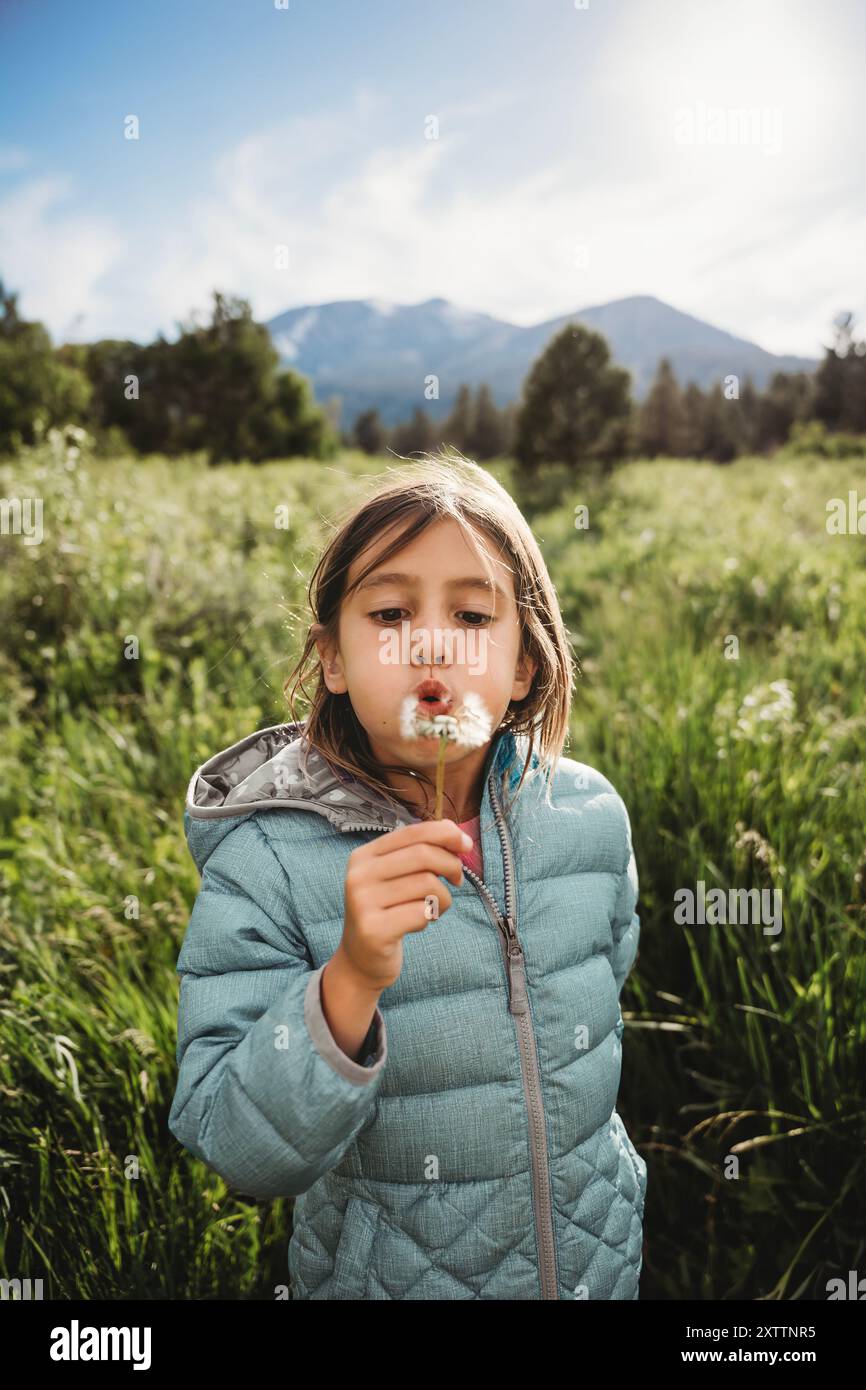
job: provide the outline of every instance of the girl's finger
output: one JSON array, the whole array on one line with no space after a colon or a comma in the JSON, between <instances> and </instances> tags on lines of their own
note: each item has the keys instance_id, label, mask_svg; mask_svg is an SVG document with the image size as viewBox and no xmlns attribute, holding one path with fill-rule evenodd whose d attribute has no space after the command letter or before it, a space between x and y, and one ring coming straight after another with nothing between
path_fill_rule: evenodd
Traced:
<instances>
[{"instance_id":1,"label":"girl's finger","mask_svg":"<svg viewBox=\"0 0 866 1390\"><path fill-rule=\"evenodd\" d=\"M452 820L444 819L419 822L382 835L365 847L368 856L374 858L401 850L407 846L419 843L428 843L442 846L455 852L464 851L471 847L471 840Z\"/></svg>"},{"instance_id":2,"label":"girl's finger","mask_svg":"<svg viewBox=\"0 0 866 1390\"><path fill-rule=\"evenodd\" d=\"M387 908L415 901L423 900L427 895L435 895L440 904L440 912L446 910L451 905L452 899L450 892L433 873L421 872L387 880L377 887L374 899L378 907Z\"/></svg>"},{"instance_id":3,"label":"girl's finger","mask_svg":"<svg viewBox=\"0 0 866 1390\"><path fill-rule=\"evenodd\" d=\"M383 857L376 865L375 874L378 881L386 881L414 872L428 871L446 877L459 887L463 881L463 870L459 856L440 846L424 844L410 846Z\"/></svg>"}]
</instances>

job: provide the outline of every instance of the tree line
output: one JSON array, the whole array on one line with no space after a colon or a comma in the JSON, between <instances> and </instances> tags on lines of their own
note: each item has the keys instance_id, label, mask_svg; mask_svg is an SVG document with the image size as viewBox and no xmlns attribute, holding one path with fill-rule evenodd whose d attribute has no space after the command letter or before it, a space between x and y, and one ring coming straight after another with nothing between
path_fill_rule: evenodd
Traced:
<instances>
[{"instance_id":1,"label":"tree line","mask_svg":"<svg viewBox=\"0 0 866 1390\"><path fill-rule=\"evenodd\" d=\"M361 412L349 430L340 428L338 399L319 405L306 378L282 366L267 329L254 321L248 301L214 292L210 321L179 324L177 341L170 343L161 335L151 345L113 339L54 347L44 325L21 318L15 296L0 282L0 453L37 441L48 427L69 423L86 426L105 452L127 450L175 455L203 450L211 463L299 456L328 460L348 445L376 455L389 450L403 457L447 443L479 461L514 456L528 476L546 462L607 467L630 457L682 456L728 462L742 454L768 453L805 429L839 437L866 433L866 341L856 335L851 313L838 316L822 362L814 373L775 373L763 391L732 374L703 391L693 380L681 386L667 357L661 359L645 399L634 401L630 374L613 361L605 337L574 321L561 328L531 366L518 401L497 407L489 385L460 385L448 417L436 422L420 404L406 421L387 428L375 407Z\"/></svg>"},{"instance_id":2,"label":"tree line","mask_svg":"<svg viewBox=\"0 0 866 1390\"><path fill-rule=\"evenodd\" d=\"M448 442L474 458L488 459L501 455L513 456L529 474L544 463L560 462L577 466L589 462L605 467L630 457L693 457L725 463L745 454L768 454L791 439L794 430L818 448L826 433L844 439L866 433L866 340L855 336L851 313L838 317L823 359L815 372L774 373L763 391L747 376L741 382L734 373L705 390L692 380L682 387L668 358L662 357L644 400L634 402L629 374L612 361L605 337L576 323L564 326L534 363L523 386L522 399L498 411L486 385L479 388L474 404L470 387L461 385L453 411L440 427L418 406L408 421L387 431L374 409L359 415L350 443L371 453L390 447L403 455Z\"/></svg>"},{"instance_id":3,"label":"tree line","mask_svg":"<svg viewBox=\"0 0 866 1390\"><path fill-rule=\"evenodd\" d=\"M210 322L180 324L177 342L170 343L161 335L152 344L106 339L90 344L65 344L55 350L43 324L21 319L15 294L8 293L0 280L0 452L32 443L50 426L71 423L87 427L109 453L112 449L173 455L204 450L211 462L244 458L254 461L296 455L324 458L338 452L340 442L329 416L315 401L307 378L279 367L279 356L265 327L254 321L249 303L214 292Z\"/></svg>"}]
</instances>

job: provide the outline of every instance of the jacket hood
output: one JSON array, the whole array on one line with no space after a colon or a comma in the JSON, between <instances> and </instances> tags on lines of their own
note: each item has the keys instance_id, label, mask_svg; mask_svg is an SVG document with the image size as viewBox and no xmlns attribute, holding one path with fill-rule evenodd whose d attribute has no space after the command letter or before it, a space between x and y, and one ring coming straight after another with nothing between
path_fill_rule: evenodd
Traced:
<instances>
[{"instance_id":1,"label":"jacket hood","mask_svg":"<svg viewBox=\"0 0 866 1390\"><path fill-rule=\"evenodd\" d=\"M390 830L417 820L404 808L328 762L306 738L303 721L276 725L254 732L211 756L195 770L188 785L184 813L184 828L191 853L200 871L215 847L240 818L266 811L310 811L327 817L339 831ZM484 768L485 781L494 763L504 768L515 757L516 739L510 731L501 731L491 742ZM510 774L511 785L519 779L522 762Z\"/></svg>"}]
</instances>

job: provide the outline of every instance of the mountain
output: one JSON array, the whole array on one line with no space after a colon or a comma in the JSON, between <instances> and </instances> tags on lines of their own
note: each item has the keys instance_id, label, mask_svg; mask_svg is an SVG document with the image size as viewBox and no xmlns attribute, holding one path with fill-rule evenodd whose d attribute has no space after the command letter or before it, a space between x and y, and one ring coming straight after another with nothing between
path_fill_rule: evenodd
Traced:
<instances>
[{"instance_id":1,"label":"mountain","mask_svg":"<svg viewBox=\"0 0 866 1390\"><path fill-rule=\"evenodd\" d=\"M462 309L439 297L412 306L379 299L341 301L289 309L266 323L282 363L309 378L320 402L336 395L341 400L343 428L350 428L361 411L376 406L388 426L408 418L416 405L423 406L434 420L448 414L461 382L476 387L486 381L499 407L519 398L526 373L551 339L568 322L579 322L604 334L616 362L632 373L634 397L644 398L661 356L668 356L683 387L692 379L704 388L732 373L762 389L775 371L813 371L817 361L793 356L778 356L649 296L634 296L580 310L524 328L481 313ZM439 377L439 400L425 400L425 377Z\"/></svg>"}]
</instances>

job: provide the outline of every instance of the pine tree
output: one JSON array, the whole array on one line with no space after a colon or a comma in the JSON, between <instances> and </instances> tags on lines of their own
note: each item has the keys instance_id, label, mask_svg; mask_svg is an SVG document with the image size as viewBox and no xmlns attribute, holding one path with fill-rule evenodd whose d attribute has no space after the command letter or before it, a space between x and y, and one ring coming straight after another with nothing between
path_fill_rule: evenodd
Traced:
<instances>
[{"instance_id":1,"label":"pine tree","mask_svg":"<svg viewBox=\"0 0 866 1390\"><path fill-rule=\"evenodd\" d=\"M763 393L758 397L755 431L755 447L762 451L772 450L785 443L795 422L814 417L815 383L811 374L775 372Z\"/></svg>"},{"instance_id":2,"label":"pine tree","mask_svg":"<svg viewBox=\"0 0 866 1390\"><path fill-rule=\"evenodd\" d=\"M402 456L409 456L418 452L431 452L435 441L435 430L429 416L422 408L416 406L410 420L396 427L393 437L393 446L396 453Z\"/></svg>"},{"instance_id":3,"label":"pine tree","mask_svg":"<svg viewBox=\"0 0 866 1390\"><path fill-rule=\"evenodd\" d=\"M737 454L738 428L734 402L725 398L720 383L716 382L706 395L704 419L705 445L705 456L717 462L731 462Z\"/></svg>"},{"instance_id":4,"label":"pine tree","mask_svg":"<svg viewBox=\"0 0 866 1390\"><path fill-rule=\"evenodd\" d=\"M756 448L759 395L751 378L748 374L739 395L739 430L738 453L753 453Z\"/></svg>"},{"instance_id":5,"label":"pine tree","mask_svg":"<svg viewBox=\"0 0 866 1390\"><path fill-rule=\"evenodd\" d=\"M685 452L685 414L682 394L670 361L666 356L660 360L656 375L639 413L638 430L638 446L641 454L651 457L660 455L679 456Z\"/></svg>"},{"instance_id":6,"label":"pine tree","mask_svg":"<svg viewBox=\"0 0 866 1390\"><path fill-rule=\"evenodd\" d=\"M847 432L866 433L866 341L861 341L853 345L846 361L846 371L844 383L841 416L841 429Z\"/></svg>"},{"instance_id":7,"label":"pine tree","mask_svg":"<svg viewBox=\"0 0 866 1390\"><path fill-rule=\"evenodd\" d=\"M542 463L561 462L572 466L596 462L610 467L628 448L630 409L630 375L611 361L609 347L603 336L578 323L567 324L553 339L533 365L524 385L522 402L518 413L514 455L527 473L532 474Z\"/></svg>"},{"instance_id":8,"label":"pine tree","mask_svg":"<svg viewBox=\"0 0 866 1390\"><path fill-rule=\"evenodd\" d=\"M505 426L487 383L482 383L477 392L474 413L474 425L470 432L467 452L476 460L487 460L502 456L505 451Z\"/></svg>"},{"instance_id":9,"label":"pine tree","mask_svg":"<svg viewBox=\"0 0 866 1390\"><path fill-rule=\"evenodd\" d=\"M834 342L825 346L825 356L815 376L815 415L831 431L861 432L866 429L866 342L858 341L854 334L854 315L847 311L839 314L834 322Z\"/></svg>"},{"instance_id":10,"label":"pine tree","mask_svg":"<svg viewBox=\"0 0 866 1390\"><path fill-rule=\"evenodd\" d=\"M377 455L383 453L387 444L387 432L381 420L378 409L372 408L359 414L354 425L353 438L356 447L371 455Z\"/></svg>"},{"instance_id":11,"label":"pine tree","mask_svg":"<svg viewBox=\"0 0 866 1390\"><path fill-rule=\"evenodd\" d=\"M704 394L697 382L691 381L686 386L682 399L683 411L682 452L685 457L699 459L704 458L706 402Z\"/></svg>"},{"instance_id":12,"label":"pine tree","mask_svg":"<svg viewBox=\"0 0 866 1390\"><path fill-rule=\"evenodd\" d=\"M514 454L516 443L520 410L519 404L512 399L500 413L503 431L503 455L508 456Z\"/></svg>"},{"instance_id":13,"label":"pine tree","mask_svg":"<svg viewBox=\"0 0 866 1390\"><path fill-rule=\"evenodd\" d=\"M470 387L465 383L460 385L454 404L442 427L442 437L444 442L452 446L462 453L470 451L470 440L474 425L474 414Z\"/></svg>"}]
</instances>

